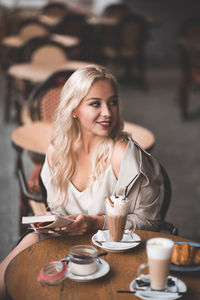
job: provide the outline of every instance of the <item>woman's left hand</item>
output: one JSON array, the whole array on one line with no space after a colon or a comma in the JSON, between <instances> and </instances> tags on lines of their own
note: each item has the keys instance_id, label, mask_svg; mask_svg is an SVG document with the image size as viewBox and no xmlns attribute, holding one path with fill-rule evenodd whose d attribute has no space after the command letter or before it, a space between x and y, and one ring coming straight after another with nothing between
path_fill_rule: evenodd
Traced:
<instances>
[{"instance_id":1,"label":"woman's left hand","mask_svg":"<svg viewBox=\"0 0 200 300\"><path fill-rule=\"evenodd\" d=\"M59 228L61 231L69 233L71 235L82 235L91 231L97 230L103 228L104 218L103 216L94 216L83 214L75 214L73 215L67 216L70 218L75 220L73 221L75 222L71 223L65 227Z\"/></svg>"}]
</instances>

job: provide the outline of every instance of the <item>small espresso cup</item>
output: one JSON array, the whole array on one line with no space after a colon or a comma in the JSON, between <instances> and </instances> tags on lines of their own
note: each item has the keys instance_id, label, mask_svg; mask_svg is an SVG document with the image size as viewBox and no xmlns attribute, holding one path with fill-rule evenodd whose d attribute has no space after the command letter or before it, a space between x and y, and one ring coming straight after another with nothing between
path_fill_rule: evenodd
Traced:
<instances>
[{"instance_id":1,"label":"small espresso cup","mask_svg":"<svg viewBox=\"0 0 200 300\"><path fill-rule=\"evenodd\" d=\"M69 264L70 272L76 275L85 276L95 273L98 267L98 265L97 258L99 253L98 251L95 247L87 245L78 245L70 248L68 257L69 259Z\"/></svg>"},{"instance_id":2,"label":"small espresso cup","mask_svg":"<svg viewBox=\"0 0 200 300\"><path fill-rule=\"evenodd\" d=\"M154 290L163 290L166 288L172 254L174 243L172 240L165 238L153 238L149 240L148 239L146 246L146 250L148 261L149 262L145 264L141 264L138 268L138 276L140 276L143 269L147 268L148 266L149 270L151 288Z\"/></svg>"}]
</instances>

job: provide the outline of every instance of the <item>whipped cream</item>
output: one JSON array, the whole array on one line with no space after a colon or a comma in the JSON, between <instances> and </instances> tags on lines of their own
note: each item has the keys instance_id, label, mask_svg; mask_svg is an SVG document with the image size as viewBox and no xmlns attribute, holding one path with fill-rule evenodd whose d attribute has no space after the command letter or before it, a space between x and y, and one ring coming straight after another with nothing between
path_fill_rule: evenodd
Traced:
<instances>
[{"instance_id":1,"label":"whipped cream","mask_svg":"<svg viewBox=\"0 0 200 300\"><path fill-rule=\"evenodd\" d=\"M107 215L116 216L123 216L127 215L127 212L129 201L127 198L125 199L121 196L111 196L106 199L106 207Z\"/></svg>"}]
</instances>

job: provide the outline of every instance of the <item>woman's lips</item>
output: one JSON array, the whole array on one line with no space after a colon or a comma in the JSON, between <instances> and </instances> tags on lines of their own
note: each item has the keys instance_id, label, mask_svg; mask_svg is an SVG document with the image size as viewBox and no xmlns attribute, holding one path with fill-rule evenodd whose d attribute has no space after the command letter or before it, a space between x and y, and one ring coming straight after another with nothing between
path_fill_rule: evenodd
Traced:
<instances>
[{"instance_id":1,"label":"woman's lips","mask_svg":"<svg viewBox=\"0 0 200 300\"><path fill-rule=\"evenodd\" d=\"M103 121L101 122L97 122L97 125L98 123L101 127L106 128L110 127L112 123L111 121Z\"/></svg>"}]
</instances>

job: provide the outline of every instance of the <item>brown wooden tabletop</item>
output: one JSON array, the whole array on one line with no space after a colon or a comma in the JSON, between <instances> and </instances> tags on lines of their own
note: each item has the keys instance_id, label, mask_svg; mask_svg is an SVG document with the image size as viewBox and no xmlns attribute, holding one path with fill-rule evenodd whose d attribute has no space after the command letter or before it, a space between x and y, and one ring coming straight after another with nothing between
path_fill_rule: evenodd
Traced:
<instances>
[{"instance_id":1,"label":"brown wooden tabletop","mask_svg":"<svg viewBox=\"0 0 200 300\"><path fill-rule=\"evenodd\" d=\"M41 286L36 279L41 268L49 262L62 259L67 254L71 246L79 244L92 244L91 240L92 234L83 236L65 237L59 237L46 240L38 243L25 250L16 256L10 263L6 271L5 278L5 282L7 290L7 294L14 300L29 300L46 299L51 300L60 299L75 300L96 299L100 300L131 299L139 299L133 294L118 294L116 290L129 290L129 284L136 276L137 268L141 263L146 262L146 256L145 245L142 244L125 252L110 252L103 258L110 264L110 271L104 277L88 282L79 282L73 281L67 278L62 282L53 286L47 285ZM169 273L184 281L188 289L188 293L181 298L195 300L200 299L200 294L194 292L200 292L200 272ZM175 241L180 240L188 240L181 237L147 231L136 231L143 241L156 236L168 237ZM99 248L100 252L103 250Z\"/></svg>"},{"instance_id":2,"label":"brown wooden tabletop","mask_svg":"<svg viewBox=\"0 0 200 300\"><path fill-rule=\"evenodd\" d=\"M12 133L11 139L14 144L22 149L30 151L36 153L41 154L45 154L50 141L51 131L51 124L46 122L41 121L37 121L29 124L17 127ZM152 132L144 127L131 123L125 122L125 131L131 133L134 140L145 149L148 150L152 148L155 142L155 138Z\"/></svg>"},{"instance_id":3,"label":"brown wooden tabletop","mask_svg":"<svg viewBox=\"0 0 200 300\"><path fill-rule=\"evenodd\" d=\"M11 139L14 144L15 145L22 149L26 150L40 154L45 154L48 146L49 144L51 133L51 124L46 122L40 121L35 121L37 122L33 122L26 125L20 126L13 130L12 134L11 135Z\"/></svg>"}]
</instances>

